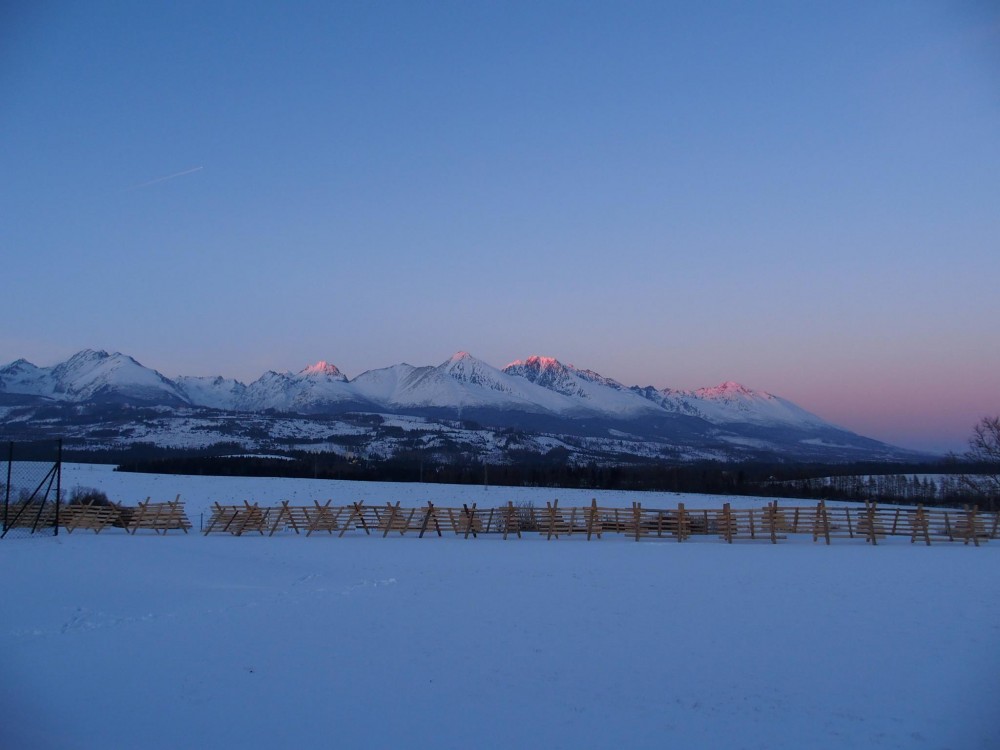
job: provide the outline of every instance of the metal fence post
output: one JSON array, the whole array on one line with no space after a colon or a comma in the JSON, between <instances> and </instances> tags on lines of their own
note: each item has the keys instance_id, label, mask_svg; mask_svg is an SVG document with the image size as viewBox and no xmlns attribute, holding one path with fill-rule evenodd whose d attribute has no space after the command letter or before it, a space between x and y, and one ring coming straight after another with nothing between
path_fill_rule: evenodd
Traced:
<instances>
[{"instance_id":1,"label":"metal fence post","mask_svg":"<svg viewBox=\"0 0 1000 750\"><path fill-rule=\"evenodd\" d=\"M11 490L12 471L13 449L14 444L12 440L9 443L7 472L6 481L4 503L4 512L3 517L2 532L6 533L8 519L10 494Z\"/></svg>"},{"instance_id":2,"label":"metal fence post","mask_svg":"<svg viewBox=\"0 0 1000 750\"><path fill-rule=\"evenodd\" d=\"M54 536L58 536L59 531L60 519L61 489L62 450L63 446L62 437L58 441L57 453L56 476L56 491L55 514L55 521Z\"/></svg>"}]
</instances>

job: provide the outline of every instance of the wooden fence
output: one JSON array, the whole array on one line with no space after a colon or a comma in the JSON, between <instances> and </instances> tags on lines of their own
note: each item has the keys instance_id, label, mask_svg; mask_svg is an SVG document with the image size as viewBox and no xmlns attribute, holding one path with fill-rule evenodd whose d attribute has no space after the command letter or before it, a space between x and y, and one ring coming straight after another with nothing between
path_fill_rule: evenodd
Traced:
<instances>
[{"instance_id":1,"label":"wooden fence","mask_svg":"<svg viewBox=\"0 0 1000 750\"><path fill-rule=\"evenodd\" d=\"M179 494L174 501L155 503L148 498L136 506L126 506L113 503L96 504L92 502L64 505L60 514L58 523L70 533L76 530L88 529L98 533L107 528L112 527L122 528L133 535L142 530L150 530L158 534L165 534L171 530L179 530L188 533L192 526L185 513Z\"/></svg>"},{"instance_id":2,"label":"wooden fence","mask_svg":"<svg viewBox=\"0 0 1000 750\"><path fill-rule=\"evenodd\" d=\"M386 537L398 535L457 535L466 538L492 535L521 538L527 534L543 535L547 540L576 536L599 540L606 534L619 534L638 541L646 539L673 539L681 542L693 537L715 537L730 543L739 540L758 540L776 543L796 534L829 544L835 539L858 539L874 545L888 537L908 537L911 543L958 542L977 546L1000 535L1000 514L983 512L967 507L961 510L887 507L866 503L864 507L828 506L823 501L814 506L781 506L774 501L761 508L734 509L727 503L720 509L693 509L682 503L671 509L644 508L639 502L625 508L599 507L595 499L589 506L559 507L558 500L547 502L545 508L512 504L481 509L474 503L455 507L427 506L404 508L400 504L370 505L359 503L332 507L330 499L323 504L315 501L309 506L291 506L286 500L273 508L247 502L237 505L214 504L203 533L253 534L270 537L278 533L343 535L347 533Z\"/></svg>"},{"instance_id":3,"label":"wooden fence","mask_svg":"<svg viewBox=\"0 0 1000 750\"><path fill-rule=\"evenodd\" d=\"M911 543L960 542L977 546L1000 536L1000 513L981 512L976 508L951 509L866 505L862 507L828 506L822 501L814 506L780 506L777 501L758 508L688 508L683 502L670 509L648 508L637 502L622 508L599 507L595 499L589 506L563 507L555 499L541 507L512 504L481 509L475 503L452 507L437 506L430 502L422 507L401 507L399 502L380 505L353 504L336 506L329 500L299 507L286 501L270 508L247 502L236 505L213 504L203 534L224 533L233 535L318 534L341 537L348 533L382 537L412 535L417 537L455 535L465 538L543 536L548 540L577 536L591 540L615 533L635 540L670 539L683 542L693 537L714 537L729 543L742 540L776 543L794 536L829 543L841 539L856 539L875 545L888 537L907 537ZM172 502L153 503L149 498L135 506L85 503L64 505L57 521L70 533L84 528L98 533L109 527L123 528L130 535L144 529L161 535L175 529L187 533L192 527L179 496ZM12 505L11 517L34 523L38 513L52 512L47 508Z\"/></svg>"}]
</instances>

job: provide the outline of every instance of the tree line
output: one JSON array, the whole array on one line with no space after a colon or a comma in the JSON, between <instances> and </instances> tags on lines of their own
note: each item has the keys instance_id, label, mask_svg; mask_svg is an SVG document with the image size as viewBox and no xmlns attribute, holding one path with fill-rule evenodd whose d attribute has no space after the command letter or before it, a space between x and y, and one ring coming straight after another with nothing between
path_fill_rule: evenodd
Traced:
<instances>
[{"instance_id":1,"label":"tree line","mask_svg":"<svg viewBox=\"0 0 1000 750\"><path fill-rule=\"evenodd\" d=\"M126 461L118 465L121 471L227 476L268 476L390 482L417 482L468 485L560 487L628 491L653 491L794 498L869 500L885 503L926 504L961 506L978 500L962 480L973 466L955 461L921 464L794 465L763 463L732 464L717 462L681 465L668 465L656 462L634 465L578 465L535 457L531 460L509 464L487 464L471 461L430 461L408 456L368 460L331 453L296 453L283 457L240 455L218 456L178 456Z\"/></svg>"}]
</instances>

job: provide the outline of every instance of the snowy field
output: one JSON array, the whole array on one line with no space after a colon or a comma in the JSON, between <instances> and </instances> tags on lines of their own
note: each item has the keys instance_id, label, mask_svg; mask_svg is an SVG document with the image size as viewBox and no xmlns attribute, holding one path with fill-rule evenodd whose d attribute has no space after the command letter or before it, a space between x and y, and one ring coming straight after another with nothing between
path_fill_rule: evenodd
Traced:
<instances>
[{"instance_id":1,"label":"snowy field","mask_svg":"<svg viewBox=\"0 0 1000 750\"><path fill-rule=\"evenodd\" d=\"M0 748L509 748L999 748L1000 744L1000 543L913 545L896 539L872 548L859 540L814 545L810 542L631 541L612 534L600 541L524 539L314 537L132 536L113 531L0 541L4 580L0 682ZM561 505L642 503L649 507L715 507L730 498L579 491L116 474L104 467L67 466L62 485L95 487L128 504L183 496L193 523L212 501L384 502L494 505L532 499L537 507L558 496Z\"/></svg>"}]
</instances>

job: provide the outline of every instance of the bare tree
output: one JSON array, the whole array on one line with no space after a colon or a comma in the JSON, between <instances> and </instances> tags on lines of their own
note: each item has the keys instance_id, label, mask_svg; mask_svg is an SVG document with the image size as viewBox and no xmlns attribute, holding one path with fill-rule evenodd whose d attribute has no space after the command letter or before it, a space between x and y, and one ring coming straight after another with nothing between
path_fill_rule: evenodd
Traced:
<instances>
[{"instance_id":1,"label":"bare tree","mask_svg":"<svg viewBox=\"0 0 1000 750\"><path fill-rule=\"evenodd\" d=\"M962 457L968 461L977 465L975 474L964 475L960 478L964 485L983 497L990 510L996 510L997 502L1000 497L1000 416L984 417L974 428L973 434L969 441L969 448Z\"/></svg>"}]
</instances>

